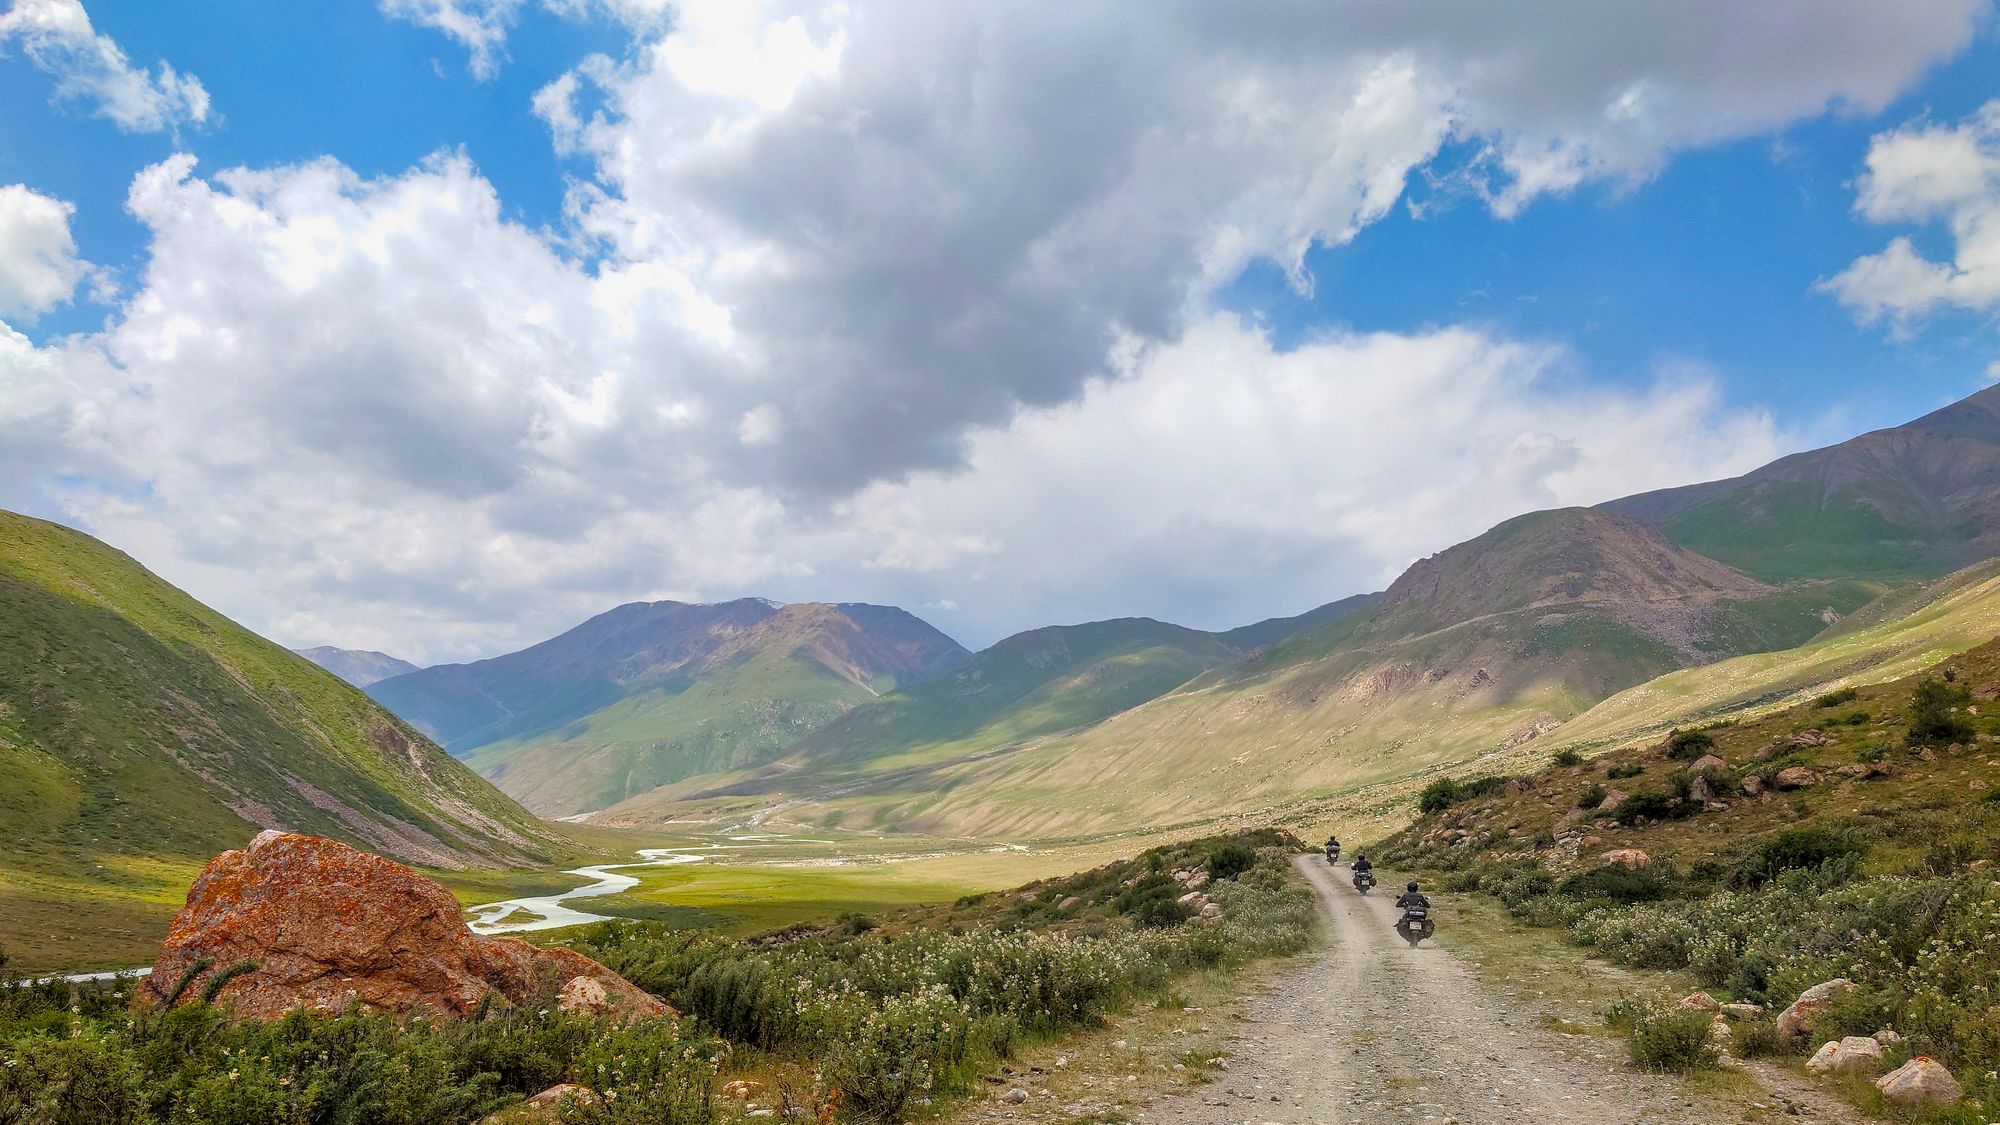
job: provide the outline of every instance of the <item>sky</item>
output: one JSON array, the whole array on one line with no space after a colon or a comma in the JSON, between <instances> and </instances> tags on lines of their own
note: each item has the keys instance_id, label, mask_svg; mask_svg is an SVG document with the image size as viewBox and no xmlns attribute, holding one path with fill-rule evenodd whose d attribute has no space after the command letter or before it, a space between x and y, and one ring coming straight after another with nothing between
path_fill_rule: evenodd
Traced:
<instances>
[{"instance_id":1,"label":"sky","mask_svg":"<svg viewBox=\"0 0 2000 1125\"><path fill-rule=\"evenodd\" d=\"M237 620L285 644L377 649L427 664L518 649L625 600L756 597L901 604L974 648L1024 628L1134 614L1219 629L1384 587L1405 566L1515 514L1722 476L1921 414L2000 380L2000 39L1989 0L1697 0L1671 5L1325 0L1313 3L650 0L0 1L0 506L86 529Z\"/></svg>"}]
</instances>

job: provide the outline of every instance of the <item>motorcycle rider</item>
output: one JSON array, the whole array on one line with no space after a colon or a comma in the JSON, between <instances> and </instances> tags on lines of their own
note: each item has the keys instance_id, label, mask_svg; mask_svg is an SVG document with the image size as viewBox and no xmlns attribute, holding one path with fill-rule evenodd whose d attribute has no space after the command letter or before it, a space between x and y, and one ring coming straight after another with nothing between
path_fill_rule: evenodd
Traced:
<instances>
[{"instance_id":1,"label":"motorcycle rider","mask_svg":"<svg viewBox=\"0 0 2000 1125\"><path fill-rule=\"evenodd\" d=\"M1372 862L1363 854L1358 854L1351 865L1353 872L1358 875L1372 872Z\"/></svg>"},{"instance_id":2,"label":"motorcycle rider","mask_svg":"<svg viewBox=\"0 0 2000 1125\"><path fill-rule=\"evenodd\" d=\"M1350 866L1353 880L1357 889L1366 894L1364 882L1369 885L1373 885L1372 864L1364 854L1357 854Z\"/></svg>"},{"instance_id":3,"label":"motorcycle rider","mask_svg":"<svg viewBox=\"0 0 2000 1125\"><path fill-rule=\"evenodd\" d=\"M1338 861L1341 846L1341 842L1336 834L1330 834L1325 845L1325 854L1330 863Z\"/></svg>"},{"instance_id":4,"label":"motorcycle rider","mask_svg":"<svg viewBox=\"0 0 2000 1125\"><path fill-rule=\"evenodd\" d=\"M1418 882L1412 881L1407 884L1405 893L1396 900L1396 906L1403 912L1395 928L1398 934L1414 948L1422 940L1429 937L1434 931L1428 916L1431 905L1430 900L1422 894Z\"/></svg>"},{"instance_id":5,"label":"motorcycle rider","mask_svg":"<svg viewBox=\"0 0 2000 1125\"><path fill-rule=\"evenodd\" d=\"M1396 902L1397 907L1405 910L1416 907L1428 910L1431 906L1430 900L1420 892L1419 883L1412 881L1407 884L1406 891Z\"/></svg>"}]
</instances>

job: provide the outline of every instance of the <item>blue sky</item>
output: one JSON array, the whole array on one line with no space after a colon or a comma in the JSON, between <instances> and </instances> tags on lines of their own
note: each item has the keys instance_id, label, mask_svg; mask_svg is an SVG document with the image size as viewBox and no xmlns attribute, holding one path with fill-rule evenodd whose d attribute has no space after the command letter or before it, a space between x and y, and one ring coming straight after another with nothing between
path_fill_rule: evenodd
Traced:
<instances>
[{"instance_id":1,"label":"blue sky","mask_svg":"<svg viewBox=\"0 0 2000 1125\"><path fill-rule=\"evenodd\" d=\"M1976 185L1919 205L1896 193L1937 181L1926 154L1997 151L2000 48L1989 3L1948 0L1909 14L1863 4L1798 9L1811 24L1735 27L1730 5L1550 24L1437 2L1394 14L1338 4L1304 29L1250 16L1218 28L1200 8L1078 10L595 0L417 0L316 4L13 0L14 31L0 21L0 185L74 248L18 268L66 292L0 309L18 342L0 370L0 504L86 526L279 640L385 648L422 659L495 652L625 598L770 596L899 601L974 644L1044 622L1136 612L1215 627L1380 586L1405 563L1521 510L1741 471L1772 455L1902 421L1986 385L2000 365L1999 309L1950 225L1995 204ZM1434 455L1362 444L1316 459L1318 413ZM207 102L113 110L105 73L140 100L173 95L162 68L198 80ZM1898 236L1939 273L1861 274ZM1501 488L1467 499L1462 474L1488 459ZM124 70L92 71L77 46L109 43ZM485 75L458 26L492 37Z\"/></svg>"}]
</instances>

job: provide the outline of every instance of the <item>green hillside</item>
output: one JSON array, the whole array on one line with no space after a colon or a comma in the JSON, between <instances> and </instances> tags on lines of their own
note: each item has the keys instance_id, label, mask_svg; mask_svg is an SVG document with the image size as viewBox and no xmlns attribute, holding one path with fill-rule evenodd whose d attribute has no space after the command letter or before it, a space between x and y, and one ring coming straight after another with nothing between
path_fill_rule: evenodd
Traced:
<instances>
[{"instance_id":1,"label":"green hillside","mask_svg":"<svg viewBox=\"0 0 2000 1125\"><path fill-rule=\"evenodd\" d=\"M785 757L768 769L734 777L704 778L635 797L597 818L612 823L646 824L669 818L684 799L794 792L961 759L1052 733L1086 727L1170 691L1207 670L1242 655L1218 636L1148 619L1121 619L1035 630L1010 637L981 652L953 672L860 706L798 743Z\"/></svg>"},{"instance_id":2,"label":"green hillside","mask_svg":"<svg viewBox=\"0 0 2000 1125\"><path fill-rule=\"evenodd\" d=\"M1672 545L1638 522L1580 508L1511 520L1478 539L1416 564L1368 611L1293 636L1247 659L1221 664L1153 698L1068 727L997 724L973 737L928 727L936 703L900 714L880 704L857 712L807 745L852 732L824 756L869 764L841 772L805 763L792 772L685 785L612 810L635 824L742 797L741 807L788 798L787 815L812 824L1002 838L1046 838L1152 828L1265 811L1403 778L1542 737L1622 689L1748 648L1795 646L1876 596L1878 587L1856 582L1771 586ZM969 667L924 689L939 694L974 670ZM930 741L897 738L899 720Z\"/></svg>"},{"instance_id":3,"label":"green hillside","mask_svg":"<svg viewBox=\"0 0 2000 1125\"><path fill-rule=\"evenodd\" d=\"M155 900L216 852L241 845L263 825L323 834L405 860L437 867L520 866L568 846L510 800L347 684L309 662L243 629L160 580L123 554L81 533L11 513L0 513L0 777L0 946L22 927L75 925L108 933L164 923ZM114 917L93 915L79 900L94 900Z\"/></svg>"}]
</instances>

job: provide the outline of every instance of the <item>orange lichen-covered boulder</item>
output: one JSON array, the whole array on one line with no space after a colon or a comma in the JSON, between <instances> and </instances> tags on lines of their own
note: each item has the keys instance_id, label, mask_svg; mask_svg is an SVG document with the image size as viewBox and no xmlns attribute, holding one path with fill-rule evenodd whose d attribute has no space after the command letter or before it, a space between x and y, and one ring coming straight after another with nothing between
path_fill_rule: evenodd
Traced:
<instances>
[{"instance_id":1,"label":"orange lichen-covered boulder","mask_svg":"<svg viewBox=\"0 0 2000 1125\"><path fill-rule=\"evenodd\" d=\"M595 961L569 950L537 948L514 938L476 936L464 926L460 905L448 889L403 865L323 838L266 830L243 849L219 854L195 881L141 992L142 1002L187 1002L213 990L215 1003L229 1005L238 1019L269 1020L301 1006L336 1010L355 1004L381 1011L450 1019L470 1014L489 996L501 1006L586 997L590 1011L625 1017L668 1015L667 1006Z\"/></svg>"}]
</instances>

